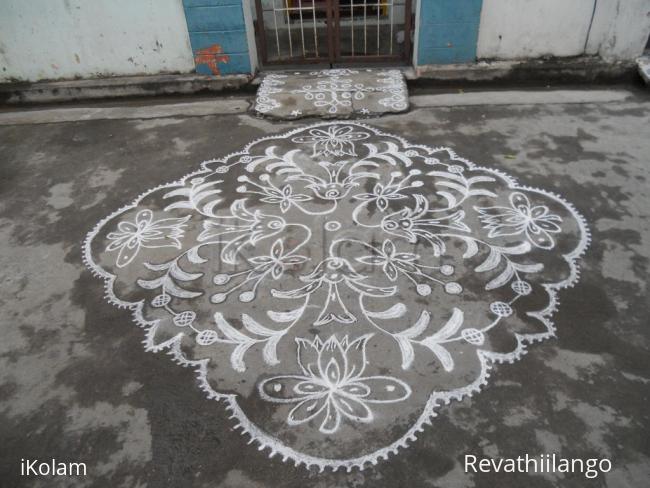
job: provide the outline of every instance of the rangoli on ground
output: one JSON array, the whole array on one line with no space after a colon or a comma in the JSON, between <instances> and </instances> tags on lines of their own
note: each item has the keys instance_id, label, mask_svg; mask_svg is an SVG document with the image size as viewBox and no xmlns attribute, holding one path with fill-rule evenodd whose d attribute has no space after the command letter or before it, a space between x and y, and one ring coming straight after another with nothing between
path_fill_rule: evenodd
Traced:
<instances>
[{"instance_id":1,"label":"rangoli on ground","mask_svg":"<svg viewBox=\"0 0 650 488\"><path fill-rule=\"evenodd\" d=\"M171 352L176 361L196 369L200 385L210 398L224 401L238 428L271 454L319 469L364 467L397 452L431 421L438 406L477 392L486 383L492 364L519 359L528 344L553 336L557 289L571 285L577 278L576 260L589 242L586 224L569 203L549 192L521 186L503 172L474 165L447 148L413 145L403 139L357 123L323 123L255 141L240 152L203 163L198 170L176 182L158 186L100 222L85 240L85 261L105 281L110 302L132 309L136 322L146 329L146 349Z\"/></svg>"},{"instance_id":2,"label":"rangoli on ground","mask_svg":"<svg viewBox=\"0 0 650 488\"><path fill-rule=\"evenodd\" d=\"M331 69L309 72L296 72L292 74L266 74L259 88L254 107L257 113L272 117L290 119L311 116L318 116L328 118L343 118L356 114L368 116L391 112L402 112L408 109L408 90L403 76L400 70L348 69Z\"/></svg>"}]
</instances>

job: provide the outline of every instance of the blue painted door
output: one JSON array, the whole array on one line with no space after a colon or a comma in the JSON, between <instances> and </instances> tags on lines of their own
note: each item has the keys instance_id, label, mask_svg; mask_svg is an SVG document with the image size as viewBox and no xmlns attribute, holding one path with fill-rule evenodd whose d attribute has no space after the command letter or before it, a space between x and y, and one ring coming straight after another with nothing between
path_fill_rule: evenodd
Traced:
<instances>
[{"instance_id":1,"label":"blue painted door","mask_svg":"<svg viewBox=\"0 0 650 488\"><path fill-rule=\"evenodd\" d=\"M417 61L419 65L434 64L446 64L467 63L475 61L482 0L420 0L420 11Z\"/></svg>"},{"instance_id":2,"label":"blue painted door","mask_svg":"<svg viewBox=\"0 0 650 488\"><path fill-rule=\"evenodd\" d=\"M250 73L251 69L243 10L244 6L242 0L183 0L186 20L197 72L201 74L216 75Z\"/></svg>"}]
</instances>

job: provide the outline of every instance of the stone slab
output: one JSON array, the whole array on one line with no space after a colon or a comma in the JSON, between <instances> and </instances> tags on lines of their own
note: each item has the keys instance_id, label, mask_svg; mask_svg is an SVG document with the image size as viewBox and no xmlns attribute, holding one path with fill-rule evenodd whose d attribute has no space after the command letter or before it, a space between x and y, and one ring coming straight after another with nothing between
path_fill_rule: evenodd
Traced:
<instances>
[{"instance_id":1,"label":"stone slab","mask_svg":"<svg viewBox=\"0 0 650 488\"><path fill-rule=\"evenodd\" d=\"M409 106L407 85L400 70L346 69L333 69L307 72L285 72L266 75L259 88L254 108L257 114L279 119L296 119L304 117L337 118L349 118L353 116L374 116L386 113L399 113L407 110Z\"/></svg>"}]
</instances>

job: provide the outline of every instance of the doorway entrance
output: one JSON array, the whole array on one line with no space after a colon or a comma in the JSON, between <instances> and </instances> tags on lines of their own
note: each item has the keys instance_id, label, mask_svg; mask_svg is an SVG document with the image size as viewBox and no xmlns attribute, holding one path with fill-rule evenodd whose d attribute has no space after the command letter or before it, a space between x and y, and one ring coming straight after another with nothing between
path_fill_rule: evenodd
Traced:
<instances>
[{"instance_id":1,"label":"doorway entrance","mask_svg":"<svg viewBox=\"0 0 650 488\"><path fill-rule=\"evenodd\" d=\"M320 64L336 67L357 63L404 63L409 59L411 51L412 0L255 0L255 29L259 54L263 66L277 65Z\"/></svg>"}]
</instances>

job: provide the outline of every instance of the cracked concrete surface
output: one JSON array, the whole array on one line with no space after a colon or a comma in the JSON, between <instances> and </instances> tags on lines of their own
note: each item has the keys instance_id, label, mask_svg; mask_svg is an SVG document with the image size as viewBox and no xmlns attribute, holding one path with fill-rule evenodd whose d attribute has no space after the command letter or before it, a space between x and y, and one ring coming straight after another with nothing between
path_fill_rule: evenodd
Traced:
<instances>
[{"instance_id":1,"label":"cracked concrete surface","mask_svg":"<svg viewBox=\"0 0 650 488\"><path fill-rule=\"evenodd\" d=\"M139 120L100 120L0 127L0 306L1 312L0 374L0 485L11 487L103 486L290 487L369 486L492 487L641 487L650 476L650 414L647 407L650 391L648 268L650 255L649 129L650 97L639 93L624 100L590 104L506 105L418 108L408 113L374 119L368 123L426 145L447 145L475 163L504 169L522 183L545 188L569 198L590 223L593 243L582 260L582 278L575 288L560 292L561 307L555 318L558 339L535 346L517 365L496 366L490 385L480 394L441 409L438 417L409 448L365 471L316 473L297 468L256 450L233 427L221 403L208 401L196 386L193 371L176 366L163 355L143 352L141 331L132 322L129 312L114 308L103 299L103 287L81 263L81 243L87 231L101 218L157 183L178 179L203 160L233 152L253 139L299 126L296 122L277 123L242 114ZM581 475L466 474L461 466L464 454L510 457L554 452L565 457L611 457L613 471L590 482ZM21 478L19 461L22 457L87 462L89 475L79 479Z\"/></svg>"}]
</instances>

